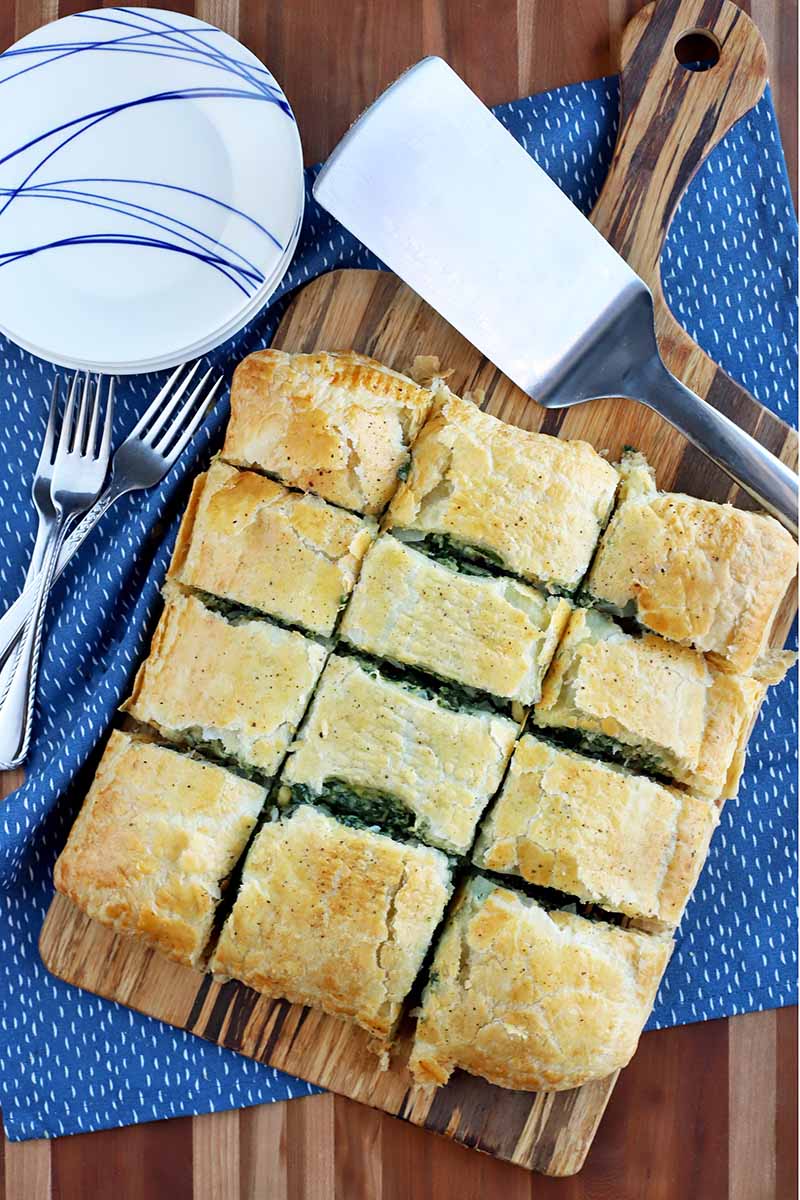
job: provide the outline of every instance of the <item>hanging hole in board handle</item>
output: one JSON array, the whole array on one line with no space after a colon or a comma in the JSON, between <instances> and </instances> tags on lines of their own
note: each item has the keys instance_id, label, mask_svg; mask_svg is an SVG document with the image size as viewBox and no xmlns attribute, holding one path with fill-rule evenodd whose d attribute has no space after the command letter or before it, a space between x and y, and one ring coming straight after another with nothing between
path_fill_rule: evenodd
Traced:
<instances>
[{"instance_id":1,"label":"hanging hole in board handle","mask_svg":"<svg viewBox=\"0 0 800 1200\"><path fill-rule=\"evenodd\" d=\"M679 37L674 46L674 54L679 64L687 70L695 72L701 72L711 69L718 63L720 56L720 45L714 34L707 30L700 28L694 28L687 31Z\"/></svg>"}]
</instances>

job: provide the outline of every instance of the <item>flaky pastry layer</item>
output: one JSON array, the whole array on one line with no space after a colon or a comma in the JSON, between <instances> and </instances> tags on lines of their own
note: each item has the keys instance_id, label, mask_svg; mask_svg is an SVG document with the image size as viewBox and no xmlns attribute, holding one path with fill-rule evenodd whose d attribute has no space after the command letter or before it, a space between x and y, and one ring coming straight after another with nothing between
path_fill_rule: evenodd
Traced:
<instances>
[{"instance_id":1,"label":"flaky pastry layer","mask_svg":"<svg viewBox=\"0 0 800 1200\"><path fill-rule=\"evenodd\" d=\"M231 389L231 413L222 456L235 465L259 468L291 486L310 491L334 503L362 513L378 513L384 508L398 483L398 471L408 462L408 451L432 404L431 392L372 359L353 352L296 354L270 349L251 354L236 368Z\"/></svg>"},{"instance_id":2,"label":"flaky pastry layer","mask_svg":"<svg viewBox=\"0 0 800 1200\"><path fill-rule=\"evenodd\" d=\"M424 426L414 446L410 475L396 492L387 515L387 527L448 535L457 542L483 549L512 572L532 582L572 590L580 583L611 509L618 481L616 471L588 443L562 439L520 429L482 411L473 403L440 388L435 411Z\"/></svg>"},{"instance_id":3,"label":"flaky pastry layer","mask_svg":"<svg viewBox=\"0 0 800 1200\"><path fill-rule=\"evenodd\" d=\"M653 473L641 455L627 455L621 466L620 500L600 544L586 587L596 599L635 616L642 625L667 638L712 654L720 667L740 674L752 671L768 650L768 640L778 608L797 569L797 545L787 531L771 517L677 493L658 492Z\"/></svg>"},{"instance_id":4,"label":"flaky pastry layer","mask_svg":"<svg viewBox=\"0 0 800 1200\"><path fill-rule=\"evenodd\" d=\"M491 871L519 876L529 883L557 890L612 911L673 927L678 923L704 863L718 811L713 804L613 765L593 759L525 735L515 750L501 793L483 822L472 858L477 866Z\"/></svg>"},{"instance_id":5,"label":"flaky pastry layer","mask_svg":"<svg viewBox=\"0 0 800 1200\"><path fill-rule=\"evenodd\" d=\"M328 662L302 730L292 748L281 778L289 784L303 784L322 797L327 780L341 780L357 788L371 789L391 797L413 814L413 832L422 840L457 854L466 853L472 842L476 824L488 800L498 787L518 729L514 722L486 711L456 712L381 675L378 669L360 663L354 658L334 655Z\"/></svg>"},{"instance_id":6,"label":"flaky pastry layer","mask_svg":"<svg viewBox=\"0 0 800 1200\"><path fill-rule=\"evenodd\" d=\"M467 575L443 565L389 535L382 535L366 556L360 579L342 621L341 634L346 641L370 654L418 667L437 676L501 697L527 704L538 698L542 679L571 610L568 601L547 596L512 578Z\"/></svg>"},{"instance_id":7,"label":"flaky pastry layer","mask_svg":"<svg viewBox=\"0 0 800 1200\"><path fill-rule=\"evenodd\" d=\"M548 912L527 897L479 878L465 884L436 947L429 982L426 986L409 1065L416 1082L430 1086L443 1086L458 1067L500 1086L523 1090L560 1091L599 1079L626 1065L634 1053L672 949L670 940L587 920L568 912Z\"/></svg>"},{"instance_id":8,"label":"flaky pastry layer","mask_svg":"<svg viewBox=\"0 0 800 1200\"><path fill-rule=\"evenodd\" d=\"M195 483L179 532L168 577L185 587L211 593L322 635L330 635L355 581L363 555L375 536L375 522L334 507L316 497L295 492L251 471L240 471L218 460Z\"/></svg>"},{"instance_id":9,"label":"flaky pastry layer","mask_svg":"<svg viewBox=\"0 0 800 1200\"><path fill-rule=\"evenodd\" d=\"M217 766L116 730L110 737L93 782L54 870L55 887L90 916L120 933L136 935L158 951L182 964L202 966L216 908L226 881L246 845L266 797L265 789Z\"/></svg>"},{"instance_id":10,"label":"flaky pastry layer","mask_svg":"<svg viewBox=\"0 0 800 1200\"><path fill-rule=\"evenodd\" d=\"M220 978L236 978L264 994L323 1009L330 1014L352 1020L372 1034L381 1049L391 1041L402 1008L450 894L449 860L440 851L416 844L405 844L368 829L349 827L318 809L305 805L262 827L247 857L236 903L226 922L209 967Z\"/></svg>"}]
</instances>

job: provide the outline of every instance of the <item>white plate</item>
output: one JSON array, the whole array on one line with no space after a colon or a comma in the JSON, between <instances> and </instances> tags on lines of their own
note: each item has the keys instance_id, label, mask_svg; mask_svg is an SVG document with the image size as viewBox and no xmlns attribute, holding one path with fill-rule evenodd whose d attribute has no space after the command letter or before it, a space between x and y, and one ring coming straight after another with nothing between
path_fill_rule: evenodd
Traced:
<instances>
[{"instance_id":1,"label":"white plate","mask_svg":"<svg viewBox=\"0 0 800 1200\"><path fill-rule=\"evenodd\" d=\"M0 57L0 329L19 344L56 363L116 373L158 369L215 345L240 328L266 301L288 266L303 208L302 154L295 120L283 93L268 70L238 42L207 23L160 9L101 9L68 17L33 32Z\"/></svg>"}]
</instances>

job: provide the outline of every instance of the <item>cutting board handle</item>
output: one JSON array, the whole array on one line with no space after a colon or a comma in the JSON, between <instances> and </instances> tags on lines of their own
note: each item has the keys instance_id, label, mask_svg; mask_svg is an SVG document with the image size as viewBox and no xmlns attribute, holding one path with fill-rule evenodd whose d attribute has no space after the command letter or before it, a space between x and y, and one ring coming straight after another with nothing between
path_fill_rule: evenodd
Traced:
<instances>
[{"instance_id":1,"label":"cutting board handle","mask_svg":"<svg viewBox=\"0 0 800 1200\"><path fill-rule=\"evenodd\" d=\"M660 253L679 200L696 171L733 124L757 103L767 83L767 57L763 40L750 18L730 0L661 0L642 9L625 27L620 50L620 126L612 165L591 220L649 285L657 278ZM718 56L718 62L698 71L680 63L677 54Z\"/></svg>"},{"instance_id":2,"label":"cutting board handle","mask_svg":"<svg viewBox=\"0 0 800 1200\"><path fill-rule=\"evenodd\" d=\"M767 56L763 40L751 19L731 0L658 0L640 10L624 29L620 53L620 116L619 131L611 168L591 218L594 224L651 287L656 305L656 326L662 354L671 370L696 391L701 383L710 384L715 367L687 336L668 311L661 287L660 258L669 227L684 191L701 164L733 125L759 101L767 82ZM709 69L693 70L680 62L678 56L719 58Z\"/></svg>"}]
</instances>

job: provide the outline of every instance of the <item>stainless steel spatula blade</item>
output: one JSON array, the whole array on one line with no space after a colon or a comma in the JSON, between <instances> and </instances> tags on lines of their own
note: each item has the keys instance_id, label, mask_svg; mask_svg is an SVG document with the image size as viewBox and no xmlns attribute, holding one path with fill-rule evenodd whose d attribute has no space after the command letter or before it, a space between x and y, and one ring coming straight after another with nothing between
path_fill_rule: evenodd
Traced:
<instances>
[{"instance_id":1,"label":"stainless steel spatula blade","mask_svg":"<svg viewBox=\"0 0 800 1200\"><path fill-rule=\"evenodd\" d=\"M396 81L359 119L332 154L315 183L315 198L530 396L545 406L564 406L603 396L628 396L655 408L788 526L797 529L797 478L786 466L716 410L684 387L662 364L655 339L652 298L648 288L442 58L423 59Z\"/></svg>"}]
</instances>

